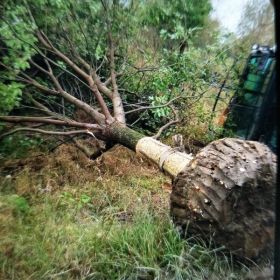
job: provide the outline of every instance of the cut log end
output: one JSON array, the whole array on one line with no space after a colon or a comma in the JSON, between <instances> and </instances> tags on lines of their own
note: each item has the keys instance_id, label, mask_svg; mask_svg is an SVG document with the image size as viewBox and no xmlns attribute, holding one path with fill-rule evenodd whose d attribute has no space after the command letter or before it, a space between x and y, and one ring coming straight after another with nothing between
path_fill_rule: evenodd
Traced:
<instances>
[{"instance_id":1,"label":"cut log end","mask_svg":"<svg viewBox=\"0 0 280 280\"><path fill-rule=\"evenodd\" d=\"M223 245L238 257L257 258L273 244L274 222L274 207L276 176L276 156L263 144L257 142L226 138L214 142L203 148L183 171L179 173L174 182L171 197L171 214L175 224L188 234L199 234L214 241L217 245Z\"/></svg>"}]
</instances>

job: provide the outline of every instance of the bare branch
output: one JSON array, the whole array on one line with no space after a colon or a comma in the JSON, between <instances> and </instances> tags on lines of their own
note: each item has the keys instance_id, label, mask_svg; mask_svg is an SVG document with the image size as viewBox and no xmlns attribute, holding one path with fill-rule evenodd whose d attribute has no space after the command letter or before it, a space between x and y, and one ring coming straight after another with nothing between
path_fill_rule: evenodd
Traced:
<instances>
[{"instance_id":1,"label":"bare branch","mask_svg":"<svg viewBox=\"0 0 280 280\"><path fill-rule=\"evenodd\" d=\"M112 81L110 76L103 84L106 86L110 85Z\"/></svg>"},{"instance_id":2,"label":"bare branch","mask_svg":"<svg viewBox=\"0 0 280 280\"><path fill-rule=\"evenodd\" d=\"M52 111L44 105L33 98L31 94L27 93L25 93L30 101L32 102L34 106L42 112L48 115L57 119L68 121L69 122L71 122L74 121L64 115L62 115L58 113Z\"/></svg>"},{"instance_id":3,"label":"bare branch","mask_svg":"<svg viewBox=\"0 0 280 280\"><path fill-rule=\"evenodd\" d=\"M48 108L33 98L33 96L29 93L25 93L25 94L28 98L33 104L34 106L42 111L47 114L51 116L54 116L54 118L57 114L54 112L53 112Z\"/></svg>"},{"instance_id":4,"label":"bare branch","mask_svg":"<svg viewBox=\"0 0 280 280\"><path fill-rule=\"evenodd\" d=\"M28 75L22 72L20 72L19 75L22 75L14 79L16 80L28 84L32 85L40 90L40 91L51 94L56 95L58 92L52 89L45 87L47 86L42 85ZM3 63L1 62L0 61L0 65L4 67L10 71L15 71ZM23 76L24 78L20 77Z\"/></svg>"},{"instance_id":5,"label":"bare branch","mask_svg":"<svg viewBox=\"0 0 280 280\"><path fill-rule=\"evenodd\" d=\"M29 132L39 133L51 135L67 136L71 135L82 134L86 134L91 136L93 135L92 132L91 132L87 130L83 130L65 131L51 131L39 129L33 128L27 128L23 127L25 128L18 128L10 131L1 135L0 134L0 139L15 133L24 131Z\"/></svg>"},{"instance_id":6,"label":"bare branch","mask_svg":"<svg viewBox=\"0 0 280 280\"><path fill-rule=\"evenodd\" d=\"M57 49L55 48L46 35L43 31L39 31L36 35L40 42L48 49L50 49L67 64L76 72L82 77L86 80L88 79L88 74L85 72L79 67L71 60L65 55Z\"/></svg>"},{"instance_id":7,"label":"bare branch","mask_svg":"<svg viewBox=\"0 0 280 280\"><path fill-rule=\"evenodd\" d=\"M165 130L171 126L176 124L179 123L179 120L172 120L166 124L159 129L157 133L157 135L156 133L153 137L154 139L158 139L164 130Z\"/></svg>"},{"instance_id":8,"label":"bare branch","mask_svg":"<svg viewBox=\"0 0 280 280\"><path fill-rule=\"evenodd\" d=\"M0 116L0 121L15 123L24 123L29 122L34 123L32 122L38 123L42 123L56 125L72 127L84 128L98 130L102 130L102 127L96 124L82 123L74 121L64 121L41 117L33 117L13 116Z\"/></svg>"},{"instance_id":9,"label":"bare branch","mask_svg":"<svg viewBox=\"0 0 280 280\"><path fill-rule=\"evenodd\" d=\"M113 119L104 100L95 84L94 80L91 75L88 74L84 71L76 64L64 54L54 47L46 35L41 31L36 33L39 40L46 48L50 49L67 64L79 75L87 81L99 104L105 117L109 122L113 121ZM53 75L52 73L51 77L56 84L57 87L58 85L55 80Z\"/></svg>"},{"instance_id":10,"label":"bare branch","mask_svg":"<svg viewBox=\"0 0 280 280\"><path fill-rule=\"evenodd\" d=\"M125 124L126 122L125 118L125 114L121 97L120 96L116 79L115 65L114 44L111 32L110 30L108 33L110 49L110 64L111 82L113 90L112 101L113 103L114 115L117 120Z\"/></svg>"},{"instance_id":11,"label":"bare branch","mask_svg":"<svg viewBox=\"0 0 280 280\"><path fill-rule=\"evenodd\" d=\"M21 72L20 75L21 75L26 78L25 79L21 78L19 79L22 81L37 88L38 89L42 92L47 93L54 95L57 95L58 93L59 92L55 90L47 87L41 84L34 79L30 77L30 76L26 74Z\"/></svg>"},{"instance_id":12,"label":"bare branch","mask_svg":"<svg viewBox=\"0 0 280 280\"><path fill-rule=\"evenodd\" d=\"M111 81L113 89L113 93L115 96L118 92L118 86L116 81L115 64L114 49L114 45L112 37L111 32L109 32L109 36L110 52L110 63Z\"/></svg>"},{"instance_id":13,"label":"bare branch","mask_svg":"<svg viewBox=\"0 0 280 280\"><path fill-rule=\"evenodd\" d=\"M172 99L166 103L161 105L151 106L144 106L131 110L126 112L125 114L128 114L144 110L151 109L155 109L169 106L171 104L176 100L183 97L180 97L182 96L178 97Z\"/></svg>"},{"instance_id":14,"label":"bare branch","mask_svg":"<svg viewBox=\"0 0 280 280\"><path fill-rule=\"evenodd\" d=\"M175 109L173 106L170 106L173 111L174 115L175 115L175 119L170 121L161 127L158 131L153 137L154 139L158 139L163 132L165 130L171 126L180 122L177 111Z\"/></svg>"},{"instance_id":15,"label":"bare branch","mask_svg":"<svg viewBox=\"0 0 280 280\"><path fill-rule=\"evenodd\" d=\"M30 60L29 59L30 63L42 72L46 74L47 75L49 75L49 72L47 70L40 66L31 59Z\"/></svg>"},{"instance_id":16,"label":"bare branch","mask_svg":"<svg viewBox=\"0 0 280 280\"><path fill-rule=\"evenodd\" d=\"M77 59L82 66L90 73L91 70L93 69L89 63L88 63L80 56L75 52L75 54L74 54Z\"/></svg>"},{"instance_id":17,"label":"bare branch","mask_svg":"<svg viewBox=\"0 0 280 280\"><path fill-rule=\"evenodd\" d=\"M102 60L100 64L96 67L96 73L100 70L107 59L108 58L104 55Z\"/></svg>"},{"instance_id":18,"label":"bare branch","mask_svg":"<svg viewBox=\"0 0 280 280\"><path fill-rule=\"evenodd\" d=\"M92 77L98 88L101 92L111 99L113 94L111 90L103 83L101 82L100 78L90 64L89 64L82 58L78 55L75 55L79 62L85 67Z\"/></svg>"},{"instance_id":19,"label":"bare branch","mask_svg":"<svg viewBox=\"0 0 280 280\"><path fill-rule=\"evenodd\" d=\"M94 120L98 122L100 124L104 123L104 116L87 104L81 101L64 90L63 89L58 80L54 75L51 67L47 59L45 59L45 62L48 68L48 71L44 69L40 66L33 62L36 67L43 72L49 76L57 89L57 90L50 89L38 83L38 82L27 75L23 73L24 77L28 80L24 81L29 84L34 86L40 90L46 93L55 94L60 94L63 98L64 96L65 100L81 109L91 116L92 116ZM103 100L102 106L103 105L107 106Z\"/></svg>"},{"instance_id":20,"label":"bare branch","mask_svg":"<svg viewBox=\"0 0 280 280\"><path fill-rule=\"evenodd\" d=\"M89 85L97 100L100 106L105 117L108 122L112 122L113 121L113 117L112 117L104 100L100 93L96 84L91 76L89 76L88 81Z\"/></svg>"}]
</instances>

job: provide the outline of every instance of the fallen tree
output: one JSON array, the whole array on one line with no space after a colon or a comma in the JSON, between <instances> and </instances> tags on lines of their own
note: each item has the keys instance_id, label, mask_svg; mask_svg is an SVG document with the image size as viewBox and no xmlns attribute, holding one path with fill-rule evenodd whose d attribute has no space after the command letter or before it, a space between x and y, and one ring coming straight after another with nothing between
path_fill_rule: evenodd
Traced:
<instances>
[{"instance_id":1,"label":"fallen tree","mask_svg":"<svg viewBox=\"0 0 280 280\"><path fill-rule=\"evenodd\" d=\"M35 116L0 116L0 120L7 123L13 123L21 125L6 132L1 136L5 136L18 132L41 133L43 134L65 136L82 134L112 143L119 143L149 158L163 171L173 178L173 188L171 196L171 215L175 224L181 229L182 233L193 234L200 234L233 251L236 255L249 258L256 257L269 248L273 241L273 226L274 218L273 207L276 166L276 158L270 150L262 144L255 142L232 139L224 139L211 143L194 157L163 144L152 137L147 137L128 127L126 123L126 114L117 81L118 74L115 69L115 43L108 23L108 63L110 76L104 81L98 74L96 67L77 53L70 41L71 56L58 48L40 28L34 28L34 35L38 43L35 47L37 60L40 56L40 63L35 62L32 58L28 59L31 66L48 80L48 83L43 83L24 70L17 73L13 80L27 85L41 95L41 100L47 99L49 96L60 97L67 103L72 105L75 109L83 111L87 117L87 121L78 120L71 116L60 114L38 100L34 96L25 93L24 98L27 98L40 113ZM70 74L77 80L83 84L93 97L99 108L94 107L70 93L53 70L57 68ZM1 66L8 71L12 71L9 65L1 62ZM55 59L62 61L67 68L60 68ZM36 27L36 22L29 10L32 23ZM178 122L177 117L170 125Z\"/></svg>"}]
</instances>

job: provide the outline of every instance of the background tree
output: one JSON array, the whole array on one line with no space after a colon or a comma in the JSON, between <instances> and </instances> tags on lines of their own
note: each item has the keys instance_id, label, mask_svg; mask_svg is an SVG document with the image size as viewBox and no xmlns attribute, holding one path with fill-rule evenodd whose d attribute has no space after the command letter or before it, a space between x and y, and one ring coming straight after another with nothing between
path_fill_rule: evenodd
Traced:
<instances>
[{"instance_id":1,"label":"background tree","mask_svg":"<svg viewBox=\"0 0 280 280\"><path fill-rule=\"evenodd\" d=\"M241 38L241 43L244 48L249 48L254 44L264 45L268 45L272 46L275 44L274 29L274 9L272 5L269 1L249 1L246 6L244 10L238 27L240 31L239 34Z\"/></svg>"},{"instance_id":2,"label":"background tree","mask_svg":"<svg viewBox=\"0 0 280 280\"><path fill-rule=\"evenodd\" d=\"M209 0L198 1L186 1L182 0L171 3L173 2L162 0L164 1L148 1L144 2L143 12L145 15L143 19L143 24L146 26L153 27L161 36L164 40L164 46L168 48L179 49L181 53L188 48L188 45L192 43L191 39L195 33L197 33L205 26L211 10L211 5Z\"/></svg>"}]
</instances>

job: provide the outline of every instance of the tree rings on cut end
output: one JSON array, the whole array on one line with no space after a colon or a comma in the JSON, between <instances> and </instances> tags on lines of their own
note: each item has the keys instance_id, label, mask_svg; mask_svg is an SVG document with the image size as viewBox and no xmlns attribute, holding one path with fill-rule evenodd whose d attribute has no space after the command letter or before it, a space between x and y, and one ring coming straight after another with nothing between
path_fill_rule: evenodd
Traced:
<instances>
[{"instance_id":1,"label":"tree rings on cut end","mask_svg":"<svg viewBox=\"0 0 280 280\"><path fill-rule=\"evenodd\" d=\"M185 169L179 173L174 182L171 197L171 213L175 225L185 231L187 235L199 234L214 241L218 245L223 245L234 254L240 257L253 258L259 257L262 252L266 252L273 244L274 224L274 208L276 177L276 157L267 146L259 142L247 141L231 138L225 138L211 143L200 151Z\"/></svg>"}]
</instances>

